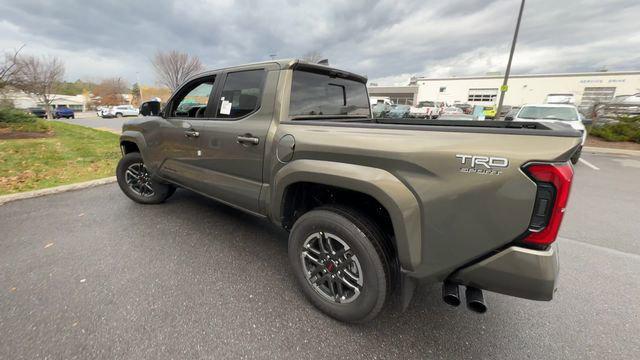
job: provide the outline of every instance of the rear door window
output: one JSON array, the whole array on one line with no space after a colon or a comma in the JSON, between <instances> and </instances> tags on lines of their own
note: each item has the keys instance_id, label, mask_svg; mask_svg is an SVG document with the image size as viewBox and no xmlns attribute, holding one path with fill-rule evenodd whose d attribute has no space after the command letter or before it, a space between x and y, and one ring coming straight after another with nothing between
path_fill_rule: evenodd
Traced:
<instances>
[{"instance_id":1,"label":"rear door window","mask_svg":"<svg viewBox=\"0 0 640 360\"><path fill-rule=\"evenodd\" d=\"M252 70L228 73L224 85L220 94L219 103L216 118L231 119L244 117L254 112L259 108L266 71L262 69Z\"/></svg>"}]
</instances>

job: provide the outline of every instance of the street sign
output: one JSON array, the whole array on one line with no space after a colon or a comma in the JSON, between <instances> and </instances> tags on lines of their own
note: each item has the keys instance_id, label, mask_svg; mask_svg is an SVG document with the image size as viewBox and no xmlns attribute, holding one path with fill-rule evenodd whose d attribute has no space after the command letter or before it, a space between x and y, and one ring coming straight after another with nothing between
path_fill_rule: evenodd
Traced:
<instances>
[{"instance_id":1,"label":"street sign","mask_svg":"<svg viewBox=\"0 0 640 360\"><path fill-rule=\"evenodd\" d=\"M500 87L500 91L502 92L506 92L508 89L508 85L503 85Z\"/></svg>"}]
</instances>

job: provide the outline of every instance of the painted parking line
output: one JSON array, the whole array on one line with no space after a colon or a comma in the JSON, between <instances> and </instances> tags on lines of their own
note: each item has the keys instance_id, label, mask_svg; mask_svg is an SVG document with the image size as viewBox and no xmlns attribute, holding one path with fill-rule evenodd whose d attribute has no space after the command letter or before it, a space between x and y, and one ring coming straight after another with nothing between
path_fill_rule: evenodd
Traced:
<instances>
[{"instance_id":1,"label":"painted parking line","mask_svg":"<svg viewBox=\"0 0 640 360\"><path fill-rule=\"evenodd\" d=\"M584 158L579 158L579 161L586 165L587 166L595 170L601 170L598 167L583 159Z\"/></svg>"}]
</instances>

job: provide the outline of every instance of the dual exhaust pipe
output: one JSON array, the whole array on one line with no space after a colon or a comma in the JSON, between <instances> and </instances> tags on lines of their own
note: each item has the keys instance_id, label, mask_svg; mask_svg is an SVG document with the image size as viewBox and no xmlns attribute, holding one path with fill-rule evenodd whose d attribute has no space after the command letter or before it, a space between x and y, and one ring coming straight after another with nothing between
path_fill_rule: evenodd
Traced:
<instances>
[{"instance_id":1,"label":"dual exhaust pipe","mask_svg":"<svg viewBox=\"0 0 640 360\"><path fill-rule=\"evenodd\" d=\"M467 307L470 310L477 313L485 313L487 310L487 306L482 291L478 288L467 286L465 291L465 295ZM459 285L451 282L445 281L442 287L442 297L444 302L452 306L456 307L461 304Z\"/></svg>"}]
</instances>

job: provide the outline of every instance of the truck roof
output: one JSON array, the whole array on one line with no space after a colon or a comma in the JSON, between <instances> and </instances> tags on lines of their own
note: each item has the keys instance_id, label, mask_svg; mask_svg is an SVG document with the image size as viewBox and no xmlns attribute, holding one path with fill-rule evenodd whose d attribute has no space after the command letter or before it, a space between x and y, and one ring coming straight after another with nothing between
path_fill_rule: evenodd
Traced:
<instances>
[{"instance_id":1,"label":"truck roof","mask_svg":"<svg viewBox=\"0 0 640 360\"><path fill-rule=\"evenodd\" d=\"M351 79L365 83L367 82L367 78L364 76L325 65L315 63L311 63L300 59L291 58L289 59L277 59L260 62L250 63L205 71L190 77L188 80L202 76L224 71L240 70L248 67L252 67L262 65L275 64L279 66L281 70L290 69L297 69L316 70L322 72L334 73L336 76Z\"/></svg>"}]
</instances>

